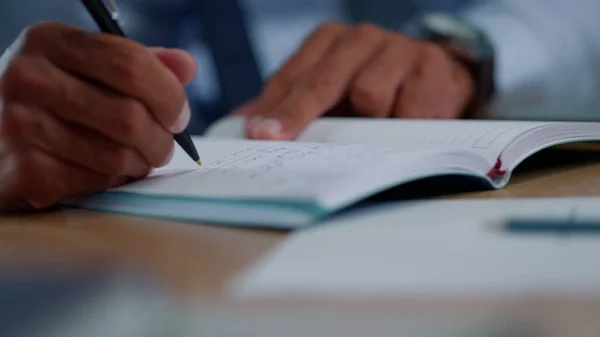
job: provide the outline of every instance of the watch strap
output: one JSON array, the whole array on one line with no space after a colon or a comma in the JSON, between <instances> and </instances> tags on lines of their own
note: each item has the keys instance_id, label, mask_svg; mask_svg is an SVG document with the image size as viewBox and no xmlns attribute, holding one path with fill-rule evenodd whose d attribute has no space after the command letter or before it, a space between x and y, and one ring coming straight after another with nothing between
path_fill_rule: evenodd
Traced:
<instances>
[{"instance_id":1,"label":"watch strap","mask_svg":"<svg viewBox=\"0 0 600 337\"><path fill-rule=\"evenodd\" d=\"M463 118L468 118L473 116L479 111L486 107L492 100L496 92L495 77L495 66L494 51L493 47L483 32L475 28L472 30L476 33L477 39L467 40L456 37L445 35L428 28L423 19L419 18L406 26L401 32L416 40L431 42L440 45L452 58L466 69L472 80L473 84L473 94L463 113Z\"/></svg>"}]
</instances>

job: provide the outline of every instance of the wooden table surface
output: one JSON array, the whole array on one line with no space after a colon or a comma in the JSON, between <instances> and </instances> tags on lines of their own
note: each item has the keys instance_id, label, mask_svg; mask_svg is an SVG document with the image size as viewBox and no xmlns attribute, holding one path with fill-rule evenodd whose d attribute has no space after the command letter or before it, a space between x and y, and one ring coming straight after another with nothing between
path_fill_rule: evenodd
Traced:
<instances>
[{"instance_id":1,"label":"wooden table surface","mask_svg":"<svg viewBox=\"0 0 600 337\"><path fill-rule=\"evenodd\" d=\"M72 268L95 266L124 266L142 271L159 281L175 294L187 298L200 299L214 303L238 303L227 297L224 287L230 279L248 268L286 238L287 232L243 229L184 223L75 210L60 210L38 214L3 217L0 221L0 264L11 267L18 266ZM458 194L452 198L509 198L583 196L600 195L600 156L588 153L582 156L550 154L537 158L534 164L528 165L514 176L509 186L505 190ZM425 308L433 310L453 310L458 306L478 312L483 308L522 310L527 307L538 314L548 314L544 321L557 326L552 331L578 331L577 336L586 336L590 333L600 333L600 299L562 299L525 299L515 302L463 301L456 299L449 302L425 303L398 300L387 303L332 303L327 301L319 302L319 307L369 308L370 313L377 307L380 311ZM310 307L313 303L301 303Z\"/></svg>"}]
</instances>

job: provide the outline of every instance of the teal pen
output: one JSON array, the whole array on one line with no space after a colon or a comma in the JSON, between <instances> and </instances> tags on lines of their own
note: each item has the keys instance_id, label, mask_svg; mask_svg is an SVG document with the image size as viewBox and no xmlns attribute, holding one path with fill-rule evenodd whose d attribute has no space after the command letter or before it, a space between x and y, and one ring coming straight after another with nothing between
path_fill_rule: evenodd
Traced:
<instances>
[{"instance_id":1,"label":"teal pen","mask_svg":"<svg viewBox=\"0 0 600 337\"><path fill-rule=\"evenodd\" d=\"M513 233L530 234L579 234L583 235L600 234L600 220L568 220L570 219L559 220L547 219L549 220L539 219L511 219L503 226L506 230Z\"/></svg>"}]
</instances>

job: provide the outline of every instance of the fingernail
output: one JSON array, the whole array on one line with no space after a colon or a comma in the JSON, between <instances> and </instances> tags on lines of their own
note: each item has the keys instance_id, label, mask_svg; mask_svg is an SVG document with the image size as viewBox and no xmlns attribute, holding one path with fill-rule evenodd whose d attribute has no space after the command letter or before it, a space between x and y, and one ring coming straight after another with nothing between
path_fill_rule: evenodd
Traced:
<instances>
[{"instance_id":1,"label":"fingernail","mask_svg":"<svg viewBox=\"0 0 600 337\"><path fill-rule=\"evenodd\" d=\"M186 101L182 110L177 120L171 130L174 133L179 133L185 130L185 129L189 123L191 117L191 113L188 100Z\"/></svg>"},{"instance_id":2,"label":"fingernail","mask_svg":"<svg viewBox=\"0 0 600 337\"><path fill-rule=\"evenodd\" d=\"M165 160L160 166L161 167L163 167L170 163L174 156L174 150L175 150L174 146L172 146L168 155Z\"/></svg>"},{"instance_id":3,"label":"fingernail","mask_svg":"<svg viewBox=\"0 0 600 337\"><path fill-rule=\"evenodd\" d=\"M247 121L246 128L248 133L250 137L254 138L258 126L263 119L263 118L259 116L254 116L256 117L252 117Z\"/></svg>"},{"instance_id":4,"label":"fingernail","mask_svg":"<svg viewBox=\"0 0 600 337\"><path fill-rule=\"evenodd\" d=\"M265 119L259 122L256 126L254 130L253 134L255 138L268 139L279 139L281 136L282 125L280 121L271 118L269 119Z\"/></svg>"}]
</instances>

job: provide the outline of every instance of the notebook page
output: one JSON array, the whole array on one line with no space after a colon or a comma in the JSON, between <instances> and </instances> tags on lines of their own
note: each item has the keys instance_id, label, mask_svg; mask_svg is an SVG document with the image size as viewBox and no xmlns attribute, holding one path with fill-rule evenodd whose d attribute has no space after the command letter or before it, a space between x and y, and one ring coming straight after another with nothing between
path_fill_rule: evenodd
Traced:
<instances>
[{"instance_id":1,"label":"notebook page","mask_svg":"<svg viewBox=\"0 0 600 337\"><path fill-rule=\"evenodd\" d=\"M236 281L231 288L238 295L246 297L275 296L378 297L388 298L398 296L426 298L445 296L514 296L543 295L558 296L578 293L587 296L600 295L600 272L597 261L589 258L600 254L600 247L596 235L520 235L501 230L500 225L510 218L587 219L600 221L599 198L551 198L547 199L504 199L401 202L362 208L332 219L321 226L294 235Z\"/></svg>"},{"instance_id":2,"label":"notebook page","mask_svg":"<svg viewBox=\"0 0 600 337\"><path fill-rule=\"evenodd\" d=\"M422 149L393 147L389 148L339 144L321 144L294 142L280 142L214 139L194 139L204 165L199 168L178 148L172 163L166 167L156 171L146 179L114 189L113 191L155 195L180 196L216 199L237 199L313 201L328 193L336 186L354 184L359 180L368 185L369 179L397 181L402 167L410 164L414 166L413 156L422 156L426 153ZM435 159L434 150L429 150ZM360 193L355 190L348 193ZM389 172L387 176L383 172Z\"/></svg>"},{"instance_id":3,"label":"notebook page","mask_svg":"<svg viewBox=\"0 0 600 337\"><path fill-rule=\"evenodd\" d=\"M385 146L442 147L467 149L485 157L492 167L503 149L516 137L526 131L537 127L552 124L547 122L470 120L419 120L397 119L335 118L322 118L312 123L299 137L299 141L322 143L350 143L377 146ZM238 116L221 121L208 131L207 137L244 138L243 128L244 120Z\"/></svg>"},{"instance_id":4,"label":"notebook page","mask_svg":"<svg viewBox=\"0 0 600 337\"><path fill-rule=\"evenodd\" d=\"M487 121L479 120L418 120L398 119L394 120L386 119L340 119L328 118L317 121L302 135L301 140L308 140L316 142L349 142L370 145L400 145L404 146L427 147L431 146L449 148L460 148L474 152L483 157L493 166L503 149L515 138L526 131L548 124L537 122Z\"/></svg>"}]
</instances>

